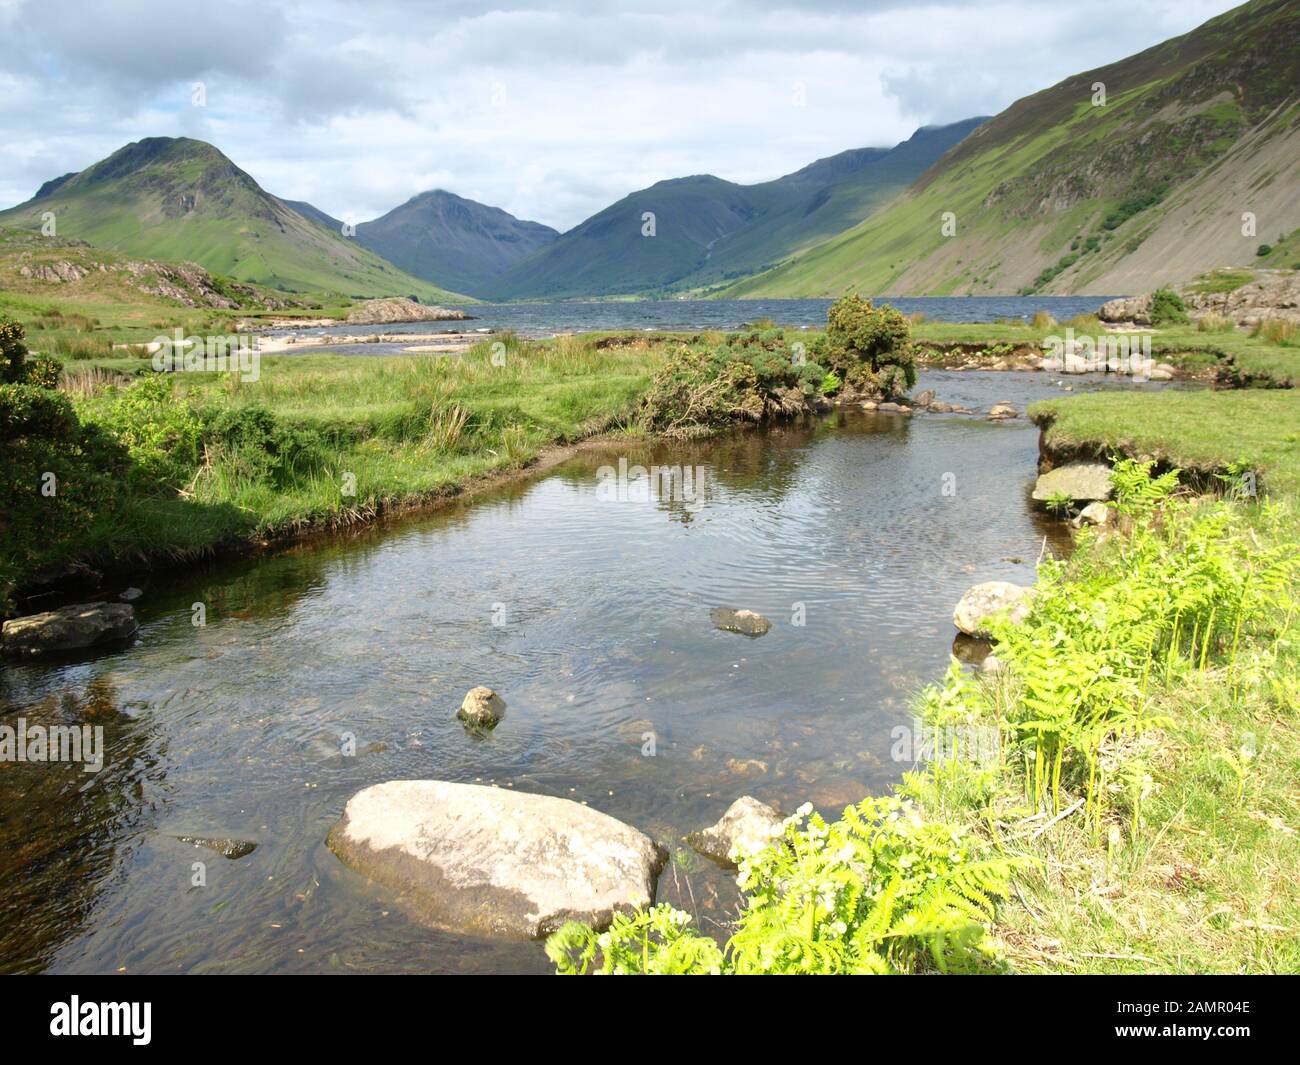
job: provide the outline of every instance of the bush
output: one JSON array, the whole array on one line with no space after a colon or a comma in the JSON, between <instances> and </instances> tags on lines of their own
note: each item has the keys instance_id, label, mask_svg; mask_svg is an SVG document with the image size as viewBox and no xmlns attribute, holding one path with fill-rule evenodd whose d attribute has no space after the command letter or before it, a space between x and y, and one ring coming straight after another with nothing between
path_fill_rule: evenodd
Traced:
<instances>
[{"instance_id":1,"label":"bush","mask_svg":"<svg viewBox=\"0 0 1300 1065\"><path fill-rule=\"evenodd\" d=\"M198 467L202 426L198 415L188 401L174 396L172 383L166 375L150 375L125 388L111 390L96 412L96 420L126 447L133 462L130 481L133 487L144 492L153 492L163 487L176 491L186 487Z\"/></svg>"},{"instance_id":2,"label":"bush","mask_svg":"<svg viewBox=\"0 0 1300 1065\"><path fill-rule=\"evenodd\" d=\"M1153 325L1159 326L1188 323L1189 317L1184 302L1176 292L1166 286L1153 293L1150 317Z\"/></svg>"},{"instance_id":3,"label":"bush","mask_svg":"<svg viewBox=\"0 0 1300 1065\"><path fill-rule=\"evenodd\" d=\"M213 461L220 464L224 472L239 481L266 483L282 488L298 476L318 470L324 462L325 448L321 434L311 430L283 425L267 408L255 405L232 409L223 409L211 416L204 430L204 439L213 452Z\"/></svg>"},{"instance_id":4,"label":"bush","mask_svg":"<svg viewBox=\"0 0 1300 1065\"><path fill-rule=\"evenodd\" d=\"M0 607L6 604L15 587L39 568L56 562L70 554L78 538L95 520L114 513L128 461L125 450L95 426L81 423L68 397L44 385L50 379L49 361L27 362L21 325L0 317L0 447L0 588Z\"/></svg>"},{"instance_id":5,"label":"bush","mask_svg":"<svg viewBox=\"0 0 1300 1065\"><path fill-rule=\"evenodd\" d=\"M915 361L908 320L891 306L873 307L870 300L854 295L838 299L828 310L828 327L824 338L819 338L810 351L852 390L888 400L901 399L916 381Z\"/></svg>"},{"instance_id":6,"label":"bush","mask_svg":"<svg viewBox=\"0 0 1300 1065\"><path fill-rule=\"evenodd\" d=\"M730 334L719 345L684 345L668 357L653 379L641 406L641 421L648 430L671 436L689 436L724 427L738 420L757 422L796 416L812 411L827 379L826 369L789 345L780 329Z\"/></svg>"},{"instance_id":7,"label":"bush","mask_svg":"<svg viewBox=\"0 0 1300 1065\"><path fill-rule=\"evenodd\" d=\"M1273 247L1269 244L1265 243L1258 246L1256 253L1257 257L1264 257L1272 253Z\"/></svg>"},{"instance_id":8,"label":"bush","mask_svg":"<svg viewBox=\"0 0 1300 1065\"><path fill-rule=\"evenodd\" d=\"M990 847L951 825L925 820L913 803L895 798L868 799L846 809L842 819L829 825L807 805L785 821L783 832L766 849L740 857L738 884L746 896L736 930L723 953L712 940L687 930L688 917L665 905L614 921L604 935L577 923L566 924L547 941L547 952L561 974L584 973L595 967L600 973L879 974L932 970L969 972L990 968L996 961L982 937L994 914L994 899L1006 895L1017 861L993 856Z\"/></svg>"}]
</instances>

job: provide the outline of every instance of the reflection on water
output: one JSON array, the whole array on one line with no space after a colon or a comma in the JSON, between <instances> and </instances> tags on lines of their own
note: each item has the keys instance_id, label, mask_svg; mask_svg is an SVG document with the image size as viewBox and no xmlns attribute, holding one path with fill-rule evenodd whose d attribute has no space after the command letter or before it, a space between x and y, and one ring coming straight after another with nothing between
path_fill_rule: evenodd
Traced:
<instances>
[{"instance_id":1,"label":"reflection on water","mask_svg":"<svg viewBox=\"0 0 1300 1065\"><path fill-rule=\"evenodd\" d=\"M9 666L0 675L0 713L106 724L107 768L93 776L74 766L0 766L0 968L76 972L545 971L538 944L492 944L425 929L407 918L397 900L340 865L322 843L348 797L360 787L391 778L432 777L525 789L579 799L658 836L676 852L659 892L714 928L736 903L731 878L685 850L680 840L746 792L790 810L807 798L829 812L889 785L905 767L889 762L890 728L908 720L911 694L941 673L952 645L951 607L969 584L988 579L1029 580L1044 537L1063 546L1028 506L1038 435L1028 423L850 413L800 426L691 446L637 445L588 451L547 475L433 516L254 561L153 580L139 606L141 639L128 651L71 664ZM601 502L596 471L624 455L632 464L707 465L711 488L703 501ZM922 382L957 402L1027 401L1054 392L1045 375L931 374ZM468 737L453 716L466 689L483 682L502 692L511 709L503 725L485 738ZM710 608L747 607L771 618L773 630L757 641L712 629ZM256 839L258 850L235 862L180 842L180 834ZM206 604L207 627L191 625L193 602ZM641 755L645 732L656 735L656 755ZM194 886L194 862L206 863L206 886ZM340 754L345 736L355 737L356 756Z\"/></svg>"}]
</instances>

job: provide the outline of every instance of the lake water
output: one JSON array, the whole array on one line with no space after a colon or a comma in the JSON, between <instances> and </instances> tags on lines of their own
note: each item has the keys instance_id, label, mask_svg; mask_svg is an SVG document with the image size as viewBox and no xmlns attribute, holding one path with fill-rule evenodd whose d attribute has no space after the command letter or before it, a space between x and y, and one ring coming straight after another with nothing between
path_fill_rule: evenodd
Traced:
<instances>
[{"instance_id":1,"label":"lake water","mask_svg":"<svg viewBox=\"0 0 1300 1065\"><path fill-rule=\"evenodd\" d=\"M470 322L421 322L374 326L330 326L323 329L297 329L297 334L401 332L427 333L468 329L513 330L523 336L541 337L563 332L634 330L686 331L708 329L732 330L764 318L785 326L824 328L830 299L783 299L779 300L688 300L481 304L457 307L476 318ZM1031 318L1037 310L1047 310L1060 321L1095 311L1108 297L1085 296L973 297L880 297L877 302L888 302L907 314L919 312L934 320L959 323L988 322L1003 318Z\"/></svg>"},{"instance_id":2,"label":"lake water","mask_svg":"<svg viewBox=\"0 0 1300 1065\"><path fill-rule=\"evenodd\" d=\"M1040 549L1066 551L1068 539L1029 504L1037 456L1037 430L1024 420L852 413L688 446L587 450L553 471L437 513L238 563L138 577L140 637L128 650L70 662L0 669L0 712L9 723L92 722L106 729L107 765L96 775L68 765L0 765L0 971L111 972L372 972L547 971L540 944L489 942L422 927L390 893L344 867L323 843L351 794L380 780L423 777L492 784L583 800L656 836L675 852L658 892L716 931L737 902L732 878L683 847L682 835L716 820L735 798L748 793L788 811L807 799L828 813L889 786L909 766L890 760L891 728L909 723L913 693L941 676L954 640L951 609L968 585L991 578L1030 582ZM619 460L707 467L710 488L702 501L601 501L596 471ZM931 371L920 377L941 399L980 407L1059 394L1050 374ZM486 682L507 699L507 718L487 739L470 738L453 716L466 690ZM773 630L757 641L713 629L708 612L717 605L753 608L772 619ZM235 862L177 840L181 834L256 839L257 851ZM1161 388L1075 376L1071 386ZM206 605L206 627L192 625L193 603ZM194 862L206 863L206 886L193 886ZM356 755L340 754L344 734L356 737ZM655 756L642 754L645 733L655 734Z\"/></svg>"}]
</instances>

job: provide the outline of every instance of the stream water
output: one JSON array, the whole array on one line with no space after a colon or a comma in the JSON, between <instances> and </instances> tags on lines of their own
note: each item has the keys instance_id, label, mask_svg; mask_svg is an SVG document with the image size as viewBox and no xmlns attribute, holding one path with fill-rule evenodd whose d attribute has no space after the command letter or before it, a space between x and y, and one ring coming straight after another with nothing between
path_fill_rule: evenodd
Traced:
<instances>
[{"instance_id":1,"label":"stream water","mask_svg":"<svg viewBox=\"0 0 1300 1065\"><path fill-rule=\"evenodd\" d=\"M890 761L891 728L908 722L911 696L942 673L953 643L952 606L970 584L993 578L1030 581L1040 549L1066 551L1069 541L1030 506L1038 431L1024 419L994 424L977 417L851 413L795 427L737 435L699 445L584 451L560 467L443 511L252 560L140 578L139 639L125 652L0 670L0 714L10 723L90 722L105 727L107 764L95 775L70 765L0 764L0 971L303 972L546 971L540 944L487 942L427 928L408 917L399 900L341 865L322 842L351 793L383 779L425 777L494 784L583 800L658 837L675 852L658 892L715 929L736 903L731 878L685 848L681 836L711 822L744 793L791 809L807 799L828 813L892 783L909 766ZM707 468L707 494L698 500L602 499L597 471L622 459ZM1060 390L1047 373L923 373L941 399L984 409L1001 398L1023 406ZM507 718L487 739L469 737L453 716L466 689L484 682L507 699ZM756 640L713 629L708 612L717 605L753 608L773 620L772 632ZM252 838L258 849L235 862L176 839L184 835ZM1075 376L1073 388L1159 387ZM206 625L193 625L193 604L204 603ZM195 886L195 862L206 864L206 886ZM340 753L350 733L357 754Z\"/></svg>"}]
</instances>

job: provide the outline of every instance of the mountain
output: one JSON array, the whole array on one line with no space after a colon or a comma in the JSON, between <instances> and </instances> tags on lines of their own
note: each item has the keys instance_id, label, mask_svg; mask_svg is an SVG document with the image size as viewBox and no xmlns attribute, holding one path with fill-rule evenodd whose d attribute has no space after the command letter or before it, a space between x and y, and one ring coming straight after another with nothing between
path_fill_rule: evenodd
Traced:
<instances>
[{"instance_id":1,"label":"mountain","mask_svg":"<svg viewBox=\"0 0 1300 1065\"><path fill-rule=\"evenodd\" d=\"M1050 88L1018 101L946 154L903 196L857 226L778 266L728 287L722 295L740 297L833 296L853 291L878 294L984 294L1017 292L1130 294L1193 277L1214 267L1253 263L1260 245L1274 244L1300 224L1300 6L1292 0L1253 0L1185 34L1114 64L1073 76ZM956 235L943 234L944 212L951 212ZM1097 82L1105 85L1105 103L1093 105ZM1243 232L1246 214L1255 218L1256 233Z\"/></svg>"},{"instance_id":2,"label":"mountain","mask_svg":"<svg viewBox=\"0 0 1300 1065\"><path fill-rule=\"evenodd\" d=\"M356 238L359 243L412 274L431 282L474 295L483 295L503 272L560 237L556 230L536 222L520 220L499 208L487 206L440 189L421 193L381 217L357 226Z\"/></svg>"},{"instance_id":3,"label":"mountain","mask_svg":"<svg viewBox=\"0 0 1300 1065\"><path fill-rule=\"evenodd\" d=\"M127 145L86 170L45 183L32 200L0 213L0 225L39 230L45 212L54 212L58 237L83 240L116 253L153 259L195 262L213 273L289 291L332 291L352 296L417 295L425 301L460 302L463 298L410 276L325 224L307 217L266 191L211 144L187 138L149 138Z\"/></svg>"},{"instance_id":4,"label":"mountain","mask_svg":"<svg viewBox=\"0 0 1300 1065\"><path fill-rule=\"evenodd\" d=\"M639 293L702 287L759 270L857 223L901 191L983 120L977 118L943 127L922 129L897 147L855 149L818 161L779 179L746 187L708 174L667 180L631 194L598 213L502 274L485 293L492 298L567 297ZM642 236L646 213L654 215L654 236Z\"/></svg>"}]
</instances>

